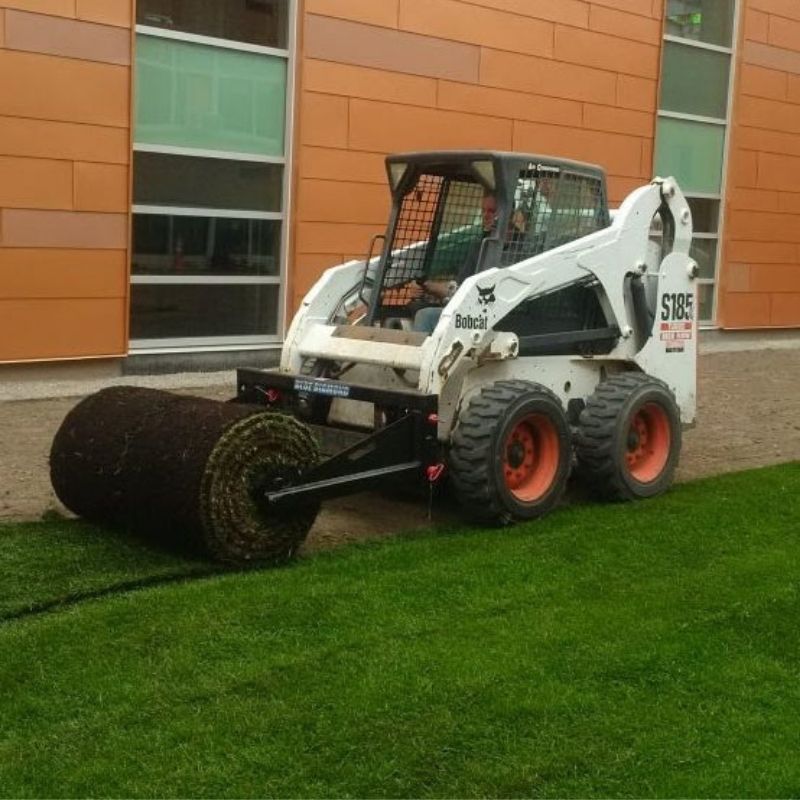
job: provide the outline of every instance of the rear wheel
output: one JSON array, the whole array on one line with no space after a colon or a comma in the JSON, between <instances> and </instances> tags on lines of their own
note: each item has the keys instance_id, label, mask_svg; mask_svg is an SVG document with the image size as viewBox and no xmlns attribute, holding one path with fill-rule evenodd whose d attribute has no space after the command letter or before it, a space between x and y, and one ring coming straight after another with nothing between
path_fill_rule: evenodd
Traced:
<instances>
[{"instance_id":1,"label":"rear wheel","mask_svg":"<svg viewBox=\"0 0 800 800\"><path fill-rule=\"evenodd\" d=\"M641 373L624 373L610 378L599 385L580 416L576 453L582 478L597 494L609 498L626 500L656 496L667 490L672 483L681 448L681 431L679 410L672 393L664 382Z\"/></svg>"},{"instance_id":2,"label":"rear wheel","mask_svg":"<svg viewBox=\"0 0 800 800\"><path fill-rule=\"evenodd\" d=\"M453 486L461 505L475 517L501 524L538 517L550 510L558 501L563 493L568 475L571 455L569 429L565 413L558 398L544 386L526 381L510 380L497 382L481 390L462 413L452 440L448 462Z\"/></svg>"}]
</instances>

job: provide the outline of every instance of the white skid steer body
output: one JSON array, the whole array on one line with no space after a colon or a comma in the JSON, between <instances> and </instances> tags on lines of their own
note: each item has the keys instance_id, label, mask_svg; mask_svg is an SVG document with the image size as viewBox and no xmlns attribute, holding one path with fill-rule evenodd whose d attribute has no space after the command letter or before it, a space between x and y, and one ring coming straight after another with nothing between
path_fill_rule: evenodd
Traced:
<instances>
[{"instance_id":1,"label":"white skid steer body","mask_svg":"<svg viewBox=\"0 0 800 800\"><path fill-rule=\"evenodd\" d=\"M450 439L461 409L482 387L504 380L526 380L548 387L564 405L589 397L602 379L619 372L639 371L664 382L674 394L683 426L694 423L696 410L697 266L689 254L693 234L690 208L674 178L658 179L632 192L614 213L610 226L507 267L487 269L464 280L446 304L432 333L424 337L403 331L374 327L354 335L343 335L342 310L352 306L366 270L378 261L353 261L328 269L308 292L291 325L282 352L280 372L298 375L310 359L350 364L349 380L382 388L396 385L439 397L438 436L442 443ZM601 355L522 355L517 334L495 330L495 325L523 302L589 281L595 285L609 324L619 331L615 346ZM641 282L651 313L644 331L628 286L633 278ZM674 221L672 240L665 246L663 232L653 228L661 210Z\"/></svg>"}]
</instances>

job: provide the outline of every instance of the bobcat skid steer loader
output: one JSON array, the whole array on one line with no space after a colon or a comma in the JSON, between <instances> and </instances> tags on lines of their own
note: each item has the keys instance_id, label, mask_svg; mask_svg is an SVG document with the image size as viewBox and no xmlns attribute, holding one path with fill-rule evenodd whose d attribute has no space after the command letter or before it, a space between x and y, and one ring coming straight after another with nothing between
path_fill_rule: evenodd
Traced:
<instances>
[{"instance_id":1,"label":"bobcat skid steer loader","mask_svg":"<svg viewBox=\"0 0 800 800\"><path fill-rule=\"evenodd\" d=\"M436 481L445 472L464 511L482 520L502 524L542 516L558 502L572 468L601 496L620 499L646 498L664 492L671 483L680 452L682 427L694 422L696 399L696 265L689 255L693 226L688 204L674 179L658 179L632 192L617 211L609 212L604 173L599 167L537 155L479 151L415 152L386 159L393 204L385 235L374 237L368 258L328 269L309 291L291 325L277 370L239 369L237 400L262 404L307 423L319 435L327 458L303 473L289 465L260 485L261 501L277 518L301 504L382 484L396 487L416 481Z\"/></svg>"}]
</instances>

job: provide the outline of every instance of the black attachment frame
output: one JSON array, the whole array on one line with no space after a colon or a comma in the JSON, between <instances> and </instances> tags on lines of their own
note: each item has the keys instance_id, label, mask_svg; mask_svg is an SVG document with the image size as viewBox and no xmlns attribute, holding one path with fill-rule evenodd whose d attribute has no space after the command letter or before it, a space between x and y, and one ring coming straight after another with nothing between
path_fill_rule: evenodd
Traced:
<instances>
[{"instance_id":1,"label":"black attachment frame","mask_svg":"<svg viewBox=\"0 0 800 800\"><path fill-rule=\"evenodd\" d=\"M276 486L263 492L263 499L269 505L310 497L324 499L366 490L398 477L421 478L425 467L437 460L436 425L431 425L419 411L413 411L323 462L302 475L298 483L287 486Z\"/></svg>"},{"instance_id":2,"label":"black attachment frame","mask_svg":"<svg viewBox=\"0 0 800 800\"><path fill-rule=\"evenodd\" d=\"M301 501L305 498L324 499L366 490L398 478L421 479L427 467L438 463L441 457L437 434L438 397L413 391L387 390L329 379L282 373L252 368L237 369L237 401L264 405L291 414L292 402L303 398L336 397L369 402L387 413L388 424L364 435L356 442L328 458L298 478L279 476L269 485L259 488L257 500L272 508L275 504ZM327 430L353 435L351 431L324 425Z\"/></svg>"}]
</instances>

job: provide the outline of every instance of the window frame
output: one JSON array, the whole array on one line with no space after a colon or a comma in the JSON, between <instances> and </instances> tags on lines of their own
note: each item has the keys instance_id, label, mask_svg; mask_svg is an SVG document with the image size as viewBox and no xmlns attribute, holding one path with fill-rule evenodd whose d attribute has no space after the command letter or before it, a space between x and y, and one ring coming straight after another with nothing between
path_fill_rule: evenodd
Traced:
<instances>
[{"instance_id":1,"label":"window frame","mask_svg":"<svg viewBox=\"0 0 800 800\"><path fill-rule=\"evenodd\" d=\"M286 89L283 157L167 145L131 142L133 151L283 165L281 212L270 212L144 204L131 204L131 215L139 213L169 216L185 215L281 221L278 276L130 275L129 284L194 285L278 285L276 333L252 336L192 337L129 339L128 349L129 355L154 355L181 352L198 352L255 349L280 349L286 327L288 304L287 280L288 260L288 235L292 212L292 186L290 165L293 157L293 121L295 110L295 73L298 27L298 0L287 0L287 50L138 24L134 26L134 36L142 35L246 52L286 59Z\"/></svg>"},{"instance_id":2,"label":"window frame","mask_svg":"<svg viewBox=\"0 0 800 800\"><path fill-rule=\"evenodd\" d=\"M686 192L686 198L711 199L720 201L716 233L693 233L693 238L702 239L715 239L717 244L713 278L697 278L697 286L712 285L711 315L709 319L698 319L697 323L700 330L718 329L718 291L722 251L726 222L724 198L727 194L727 188L735 91L737 76L737 60L742 7L742 0L733 0L733 23L731 33L731 46L727 47L685 38L666 33L662 33L662 50L661 71L659 75L659 107L656 112L656 119L667 118L724 126L720 193ZM663 42L671 42L690 47L728 54L730 59L730 67L725 118L708 117L664 110L660 109L661 99L660 87L663 69ZM659 136L655 134L653 152L653 165L658 157ZM664 25L666 30L666 7L665 5ZM656 125L656 133L660 126ZM699 310L699 296L697 306Z\"/></svg>"}]
</instances>

